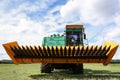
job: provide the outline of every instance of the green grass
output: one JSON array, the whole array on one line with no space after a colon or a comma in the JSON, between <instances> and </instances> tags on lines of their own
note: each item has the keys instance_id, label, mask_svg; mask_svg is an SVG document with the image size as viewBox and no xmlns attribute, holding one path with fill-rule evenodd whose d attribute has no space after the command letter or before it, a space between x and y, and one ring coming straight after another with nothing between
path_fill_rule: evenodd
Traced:
<instances>
[{"instance_id":1,"label":"green grass","mask_svg":"<svg viewBox=\"0 0 120 80\"><path fill-rule=\"evenodd\" d=\"M84 74L81 75L79 74L76 75L71 73L70 71L64 70L56 70L52 73L48 74L42 73L40 73L40 64L21 64L17 65L13 64L0 64L0 80L51 80L49 79L54 80L80 80L80 79L83 80L83 79L86 80L98 80L96 79L103 80L120 80L120 64L109 64L108 66L104 66L101 64L84 64Z\"/></svg>"},{"instance_id":2,"label":"green grass","mask_svg":"<svg viewBox=\"0 0 120 80\"><path fill-rule=\"evenodd\" d=\"M40 74L40 67L39 69L40 65L41 64L22 64L18 65L12 64L0 64L0 80L31 80L29 76L33 74Z\"/></svg>"}]
</instances>

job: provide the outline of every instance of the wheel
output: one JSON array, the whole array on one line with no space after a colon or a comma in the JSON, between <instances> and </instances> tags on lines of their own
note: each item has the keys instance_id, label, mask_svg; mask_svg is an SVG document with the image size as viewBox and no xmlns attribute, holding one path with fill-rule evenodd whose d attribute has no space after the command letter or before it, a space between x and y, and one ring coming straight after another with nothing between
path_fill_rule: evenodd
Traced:
<instances>
[{"instance_id":1,"label":"wheel","mask_svg":"<svg viewBox=\"0 0 120 80\"><path fill-rule=\"evenodd\" d=\"M50 64L46 63L42 63L41 66L41 73L51 73L52 69Z\"/></svg>"},{"instance_id":2,"label":"wheel","mask_svg":"<svg viewBox=\"0 0 120 80\"><path fill-rule=\"evenodd\" d=\"M74 74L83 74L83 64L74 64L72 68Z\"/></svg>"}]
</instances>

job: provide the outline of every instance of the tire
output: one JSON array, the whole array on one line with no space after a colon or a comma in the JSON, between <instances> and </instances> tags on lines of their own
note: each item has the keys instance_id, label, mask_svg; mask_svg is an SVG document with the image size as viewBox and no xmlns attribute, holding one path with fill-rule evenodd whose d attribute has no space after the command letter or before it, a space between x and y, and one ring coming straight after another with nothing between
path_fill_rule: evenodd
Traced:
<instances>
[{"instance_id":1,"label":"tire","mask_svg":"<svg viewBox=\"0 0 120 80\"><path fill-rule=\"evenodd\" d=\"M83 64L74 64L72 68L74 74L83 74Z\"/></svg>"},{"instance_id":2,"label":"tire","mask_svg":"<svg viewBox=\"0 0 120 80\"><path fill-rule=\"evenodd\" d=\"M51 73L52 69L50 64L46 63L42 63L41 66L41 73Z\"/></svg>"}]
</instances>

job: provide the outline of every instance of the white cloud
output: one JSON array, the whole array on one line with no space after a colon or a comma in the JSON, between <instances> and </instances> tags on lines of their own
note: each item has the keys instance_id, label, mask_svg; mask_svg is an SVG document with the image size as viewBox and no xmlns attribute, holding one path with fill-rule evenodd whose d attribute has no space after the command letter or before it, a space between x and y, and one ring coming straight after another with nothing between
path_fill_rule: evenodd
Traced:
<instances>
[{"instance_id":1,"label":"white cloud","mask_svg":"<svg viewBox=\"0 0 120 80\"><path fill-rule=\"evenodd\" d=\"M8 16L3 18L3 19L1 20L5 22L1 22L1 27L0 31L1 35L0 33L2 39L6 38L4 39L9 40L15 40L19 41L21 40L25 42L26 42L26 39L30 41L28 42L34 42L35 39L40 40L40 37L44 37L41 35L45 34L45 30L44 30L45 28L43 24L44 23L33 21L30 19L24 14L19 14L14 17L13 17L9 14ZM10 19L7 19L8 18ZM5 34L2 34L3 33Z\"/></svg>"},{"instance_id":2,"label":"white cloud","mask_svg":"<svg viewBox=\"0 0 120 80\"><path fill-rule=\"evenodd\" d=\"M35 43L36 40L38 40L40 41L37 41L37 43L39 42L41 45L41 41L43 37L44 36L45 36L47 32L46 29L46 27L45 23L49 23L51 26L51 24L55 25L55 22L52 21L55 19L53 18L49 18L53 20L49 20L49 21L47 20L43 22L39 21L35 21L29 18L31 17L27 16L27 13L36 12L40 10L44 10L44 9L46 10L49 6L50 5L56 1L48 1L50 0L46 1L44 1L38 0L40 1L35 1L33 5L33 3L26 2L22 3L16 7L9 10L8 11L6 14L3 9L7 6L7 4L1 10L3 10L4 13L1 13L0 18L1 16L0 21L0 27L1 25L0 32L0 37L4 40L5 37L5 40L9 41L10 40L16 40L22 42L26 42L26 40L29 40L28 44L29 42L34 43ZM51 27L47 27L48 28L52 29L51 28ZM18 3L17 0L16 2ZM10 3L9 1L8 3ZM41 12L40 14L42 14Z\"/></svg>"},{"instance_id":3,"label":"white cloud","mask_svg":"<svg viewBox=\"0 0 120 80\"><path fill-rule=\"evenodd\" d=\"M55 26L59 26L55 23L55 20L58 17L54 15L50 15L48 14L45 16L44 15L42 19L40 17L39 21L35 20L33 20L29 17L31 16L27 16L27 13L38 12L36 11L46 10L49 6L50 5L55 2L53 0L52 2L48 0L49 1L45 1L41 2L41 0L40 1L36 1L33 5L31 2L31 4L27 2L22 3L16 7L11 9L11 8L7 11L5 10L7 9L5 9L9 2L6 2L2 3L4 4L3 6L0 4L2 7L1 9L0 7L0 15L1 13L0 18L0 45L2 45L4 43L12 41L16 41L19 42L20 45L40 45L42 44L42 40L44 36L48 36L47 35L52 33L56 33L55 30L56 30ZM0 51L2 54L0 58L0 59L4 59L6 56L6 59L10 59L9 58L6 54L3 53L6 53L2 46L0 47ZM45 17L50 19L49 20L47 19L45 21L45 18ZM47 24L51 25L51 27L50 28ZM56 11L57 8L54 8L56 9L52 12ZM42 13L36 13L39 14L44 14ZM54 18L52 17L56 17L55 18L54 20ZM5 4L3 3L6 3L6 6ZM43 19L44 19L44 21L42 21ZM17 0L16 2L18 3Z\"/></svg>"},{"instance_id":4,"label":"white cloud","mask_svg":"<svg viewBox=\"0 0 120 80\"><path fill-rule=\"evenodd\" d=\"M70 0L64 5L63 5L60 11L61 16L66 20L71 21L76 21L76 17L80 17L77 20L81 23L86 23L92 25L90 28L88 27L89 29L92 28L90 29L94 29L90 32L96 31L94 32L99 31L100 27L102 30L102 28L106 31L102 31L103 33L107 33L107 36L111 35L115 37L115 36L119 35L119 29L118 31L119 25L119 23L120 19L119 21L120 9L120 0L116 0L112 1L106 0L102 1L98 0ZM114 26L113 26L109 28L107 25L111 23L113 23L116 25ZM98 34L102 35L104 34L100 33ZM97 26L93 28L92 26ZM114 27L116 28L113 28ZM115 31L117 32L114 32ZM112 33L109 33L110 32Z\"/></svg>"},{"instance_id":5,"label":"white cloud","mask_svg":"<svg viewBox=\"0 0 120 80\"><path fill-rule=\"evenodd\" d=\"M33 3L32 3L28 1L24 1L20 3L16 0L15 2L15 4L17 3L18 5L14 7L10 8L7 8L11 5L7 5L11 3L11 2L7 0L0 3L0 44L2 44L6 42L15 41L15 40L19 42L22 45L41 45L43 37L46 36L56 33L60 33L61 34L64 29L66 24L71 23L69 24L76 23L81 23L85 24L86 23L92 25L89 27L86 26L86 30L88 38L92 37L93 35L94 39L92 39L90 43L93 44L99 44L101 41L101 43L105 40L111 40L117 42L119 42L120 38L118 38L120 35L119 30L120 24L119 26L120 18L119 14L120 12L120 6L117 4L120 4L120 0L117 2L118 0L111 1L107 0L102 1L94 0L68 0L68 2L64 5L62 7L59 5L51 9L49 6L53 4L57 0L46 0L44 1L38 0ZM115 26L109 26L111 27L105 26L110 23L112 23L110 22L115 23ZM2 47L0 50L1 53L5 53L5 52ZM30 18L35 16L33 15L36 15L37 13L37 15L34 20ZM28 16L28 15L30 13L34 16ZM36 18L40 20L35 20ZM38 15L42 15L41 17ZM5 56L1 56L4 57L6 56L6 53ZM46 13L41 13L44 12ZM97 27L92 27L95 26ZM103 30L101 29L104 28Z\"/></svg>"},{"instance_id":6,"label":"white cloud","mask_svg":"<svg viewBox=\"0 0 120 80\"><path fill-rule=\"evenodd\" d=\"M88 40L91 42L89 43L95 45L100 44L107 40L115 42L119 44L120 44L120 32L119 30L120 26L119 21L120 23L120 0L111 0L113 1L105 0L104 1L98 0L70 0L64 5L63 5L60 11L60 13L62 17L63 19L64 17L64 21L71 21L76 22L76 21L83 24L88 24L91 26L86 26L86 30L88 38ZM118 55L120 56L120 50L118 50L117 54L114 56L117 58L120 58L120 57L118 57ZM89 39L90 37L90 41Z\"/></svg>"},{"instance_id":7,"label":"white cloud","mask_svg":"<svg viewBox=\"0 0 120 80\"><path fill-rule=\"evenodd\" d=\"M119 25L120 19L120 15L116 16L114 19L113 17L114 22L116 25L112 27L111 27L107 30L105 31L107 31L105 35L106 39L108 38L108 39L116 41L119 43L120 43L120 23Z\"/></svg>"},{"instance_id":8,"label":"white cloud","mask_svg":"<svg viewBox=\"0 0 120 80\"><path fill-rule=\"evenodd\" d=\"M112 20L112 18L116 15L119 10L119 0L110 1L108 0L101 1L99 0L70 0L65 4L67 5L62 6L62 7L60 12L62 17L69 21L70 20L76 19L76 17L79 17L80 18L80 22L85 23L89 23L94 26L95 25L99 25L107 23Z\"/></svg>"}]
</instances>

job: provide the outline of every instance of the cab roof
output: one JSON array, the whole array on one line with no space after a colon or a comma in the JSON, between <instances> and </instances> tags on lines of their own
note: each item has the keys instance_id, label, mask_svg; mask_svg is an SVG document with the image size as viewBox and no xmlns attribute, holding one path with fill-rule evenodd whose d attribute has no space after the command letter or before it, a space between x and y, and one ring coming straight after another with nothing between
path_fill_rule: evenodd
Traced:
<instances>
[{"instance_id":1,"label":"cab roof","mask_svg":"<svg viewBox=\"0 0 120 80\"><path fill-rule=\"evenodd\" d=\"M66 28L84 28L83 25L80 25L77 24L73 25L66 25Z\"/></svg>"}]
</instances>

